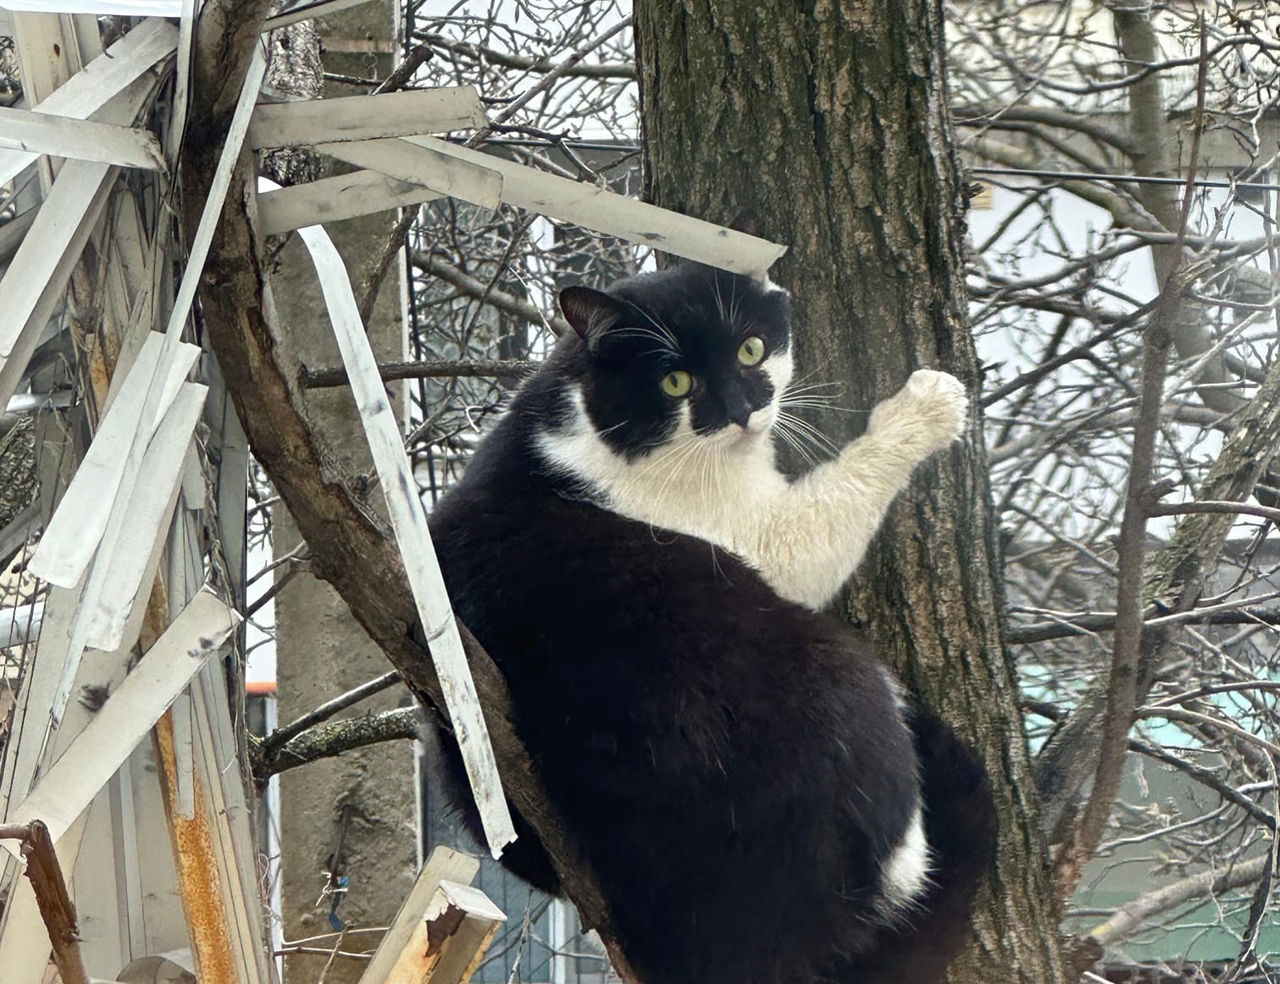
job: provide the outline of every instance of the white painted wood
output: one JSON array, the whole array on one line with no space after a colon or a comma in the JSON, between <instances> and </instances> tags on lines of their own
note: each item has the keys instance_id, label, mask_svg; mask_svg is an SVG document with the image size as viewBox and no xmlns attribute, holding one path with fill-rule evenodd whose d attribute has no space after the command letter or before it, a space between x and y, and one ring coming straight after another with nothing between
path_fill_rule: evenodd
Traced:
<instances>
[{"instance_id":1,"label":"white painted wood","mask_svg":"<svg viewBox=\"0 0 1280 984\"><path fill-rule=\"evenodd\" d=\"M497 169L412 144L402 138L319 144L317 150L356 166L377 171L400 180L424 185L436 192L458 198L484 208L495 210L504 199L504 178Z\"/></svg>"},{"instance_id":2,"label":"white painted wood","mask_svg":"<svg viewBox=\"0 0 1280 984\"><path fill-rule=\"evenodd\" d=\"M478 888L443 881L439 887L385 980L385 984L463 984L483 955L505 915ZM444 932L443 939L432 940L433 930ZM452 913L445 925L440 922L447 913Z\"/></svg>"},{"instance_id":3,"label":"white painted wood","mask_svg":"<svg viewBox=\"0 0 1280 984\"><path fill-rule=\"evenodd\" d=\"M9 647L27 644L35 638L40 626L44 610L44 601L34 601L27 604L0 610L0 646Z\"/></svg>"},{"instance_id":4,"label":"white painted wood","mask_svg":"<svg viewBox=\"0 0 1280 984\"><path fill-rule=\"evenodd\" d=\"M67 161L0 282L0 333L9 338L7 356L0 350L0 405L5 405L21 386L28 362L38 346L81 253L101 215L110 191L115 169L94 162ZM150 75L134 81L102 111L102 119L110 123L133 119L154 93L159 81ZM29 276L38 287L22 282ZM50 255L40 253L49 248Z\"/></svg>"},{"instance_id":5,"label":"white painted wood","mask_svg":"<svg viewBox=\"0 0 1280 984\"><path fill-rule=\"evenodd\" d=\"M333 13L363 4L370 0L319 0L319 2L298 4L266 20L263 26L263 34L292 24L322 16L327 16Z\"/></svg>"},{"instance_id":6,"label":"white painted wood","mask_svg":"<svg viewBox=\"0 0 1280 984\"><path fill-rule=\"evenodd\" d=\"M398 180L375 171L358 170L350 173L266 192L258 197L259 224L262 235L279 235L304 226L328 223L396 208L417 205L443 196L422 185Z\"/></svg>"},{"instance_id":7,"label":"white painted wood","mask_svg":"<svg viewBox=\"0 0 1280 984\"><path fill-rule=\"evenodd\" d=\"M0 357L7 360L12 356L20 335L29 328L47 290L52 286L60 293L71 268L76 261L93 223L84 221L92 212L99 212L104 188L112 169L107 164L69 161L56 180L44 204L14 256L0 285ZM12 394L5 394L4 403Z\"/></svg>"},{"instance_id":8,"label":"white painted wood","mask_svg":"<svg viewBox=\"0 0 1280 984\"><path fill-rule=\"evenodd\" d=\"M179 0L5 0L14 11L50 11L69 14L86 15L108 15L142 17L178 17L180 8Z\"/></svg>"},{"instance_id":9,"label":"white painted wood","mask_svg":"<svg viewBox=\"0 0 1280 984\"><path fill-rule=\"evenodd\" d=\"M190 96L190 80L193 63L193 46L198 0L180 0L176 70L172 109L165 122L165 153L168 161L176 162L179 154L188 116Z\"/></svg>"},{"instance_id":10,"label":"white painted wood","mask_svg":"<svg viewBox=\"0 0 1280 984\"><path fill-rule=\"evenodd\" d=\"M174 372L183 367L187 345L180 340L234 171L265 72L265 56L260 44L253 54L193 240L151 377L142 391L142 409L133 427L121 446L124 457L114 495L106 501L107 518L95 551L100 558L111 558L126 523L128 510L150 437L176 393ZM60 720L67 703L78 662L88 640L91 621L108 582L109 563L101 562L90 565L84 584L69 643L67 661L50 706L50 715L55 724ZM95 553L91 537L87 545L64 533L50 558L71 556L76 562Z\"/></svg>"},{"instance_id":11,"label":"white painted wood","mask_svg":"<svg viewBox=\"0 0 1280 984\"><path fill-rule=\"evenodd\" d=\"M0 107L0 148L162 171L166 169L159 143L153 135L142 129Z\"/></svg>"},{"instance_id":12,"label":"white painted wood","mask_svg":"<svg viewBox=\"0 0 1280 984\"><path fill-rule=\"evenodd\" d=\"M103 53L104 49L98 18L91 14L75 14L70 19L74 27L76 46L79 54L77 72Z\"/></svg>"},{"instance_id":13,"label":"white painted wood","mask_svg":"<svg viewBox=\"0 0 1280 984\"><path fill-rule=\"evenodd\" d=\"M48 734L48 714L67 659L78 600L78 590L54 587L46 595L41 632L33 660L24 676L12 719L10 735L4 747L4 767L0 777L0 819L8 821L10 807L25 797L31 786Z\"/></svg>"},{"instance_id":14,"label":"white painted wood","mask_svg":"<svg viewBox=\"0 0 1280 984\"><path fill-rule=\"evenodd\" d=\"M396 420L363 325L343 261L324 230L314 226L298 230L311 255L375 465L416 605L440 682L491 853L496 858L516 836L495 763L487 729L431 539L424 510Z\"/></svg>"},{"instance_id":15,"label":"white painted wood","mask_svg":"<svg viewBox=\"0 0 1280 984\"><path fill-rule=\"evenodd\" d=\"M362 974L358 984L383 984L410 939L417 924L421 921L442 881L471 884L479 870L479 860L441 845L434 849Z\"/></svg>"},{"instance_id":16,"label":"white painted wood","mask_svg":"<svg viewBox=\"0 0 1280 984\"><path fill-rule=\"evenodd\" d=\"M148 19L109 48L105 54L87 65L34 107L34 111L79 119L89 118L159 61L173 52L177 43L178 31L174 26L160 19ZM39 157L34 154L6 150L0 152L0 185L8 182Z\"/></svg>"},{"instance_id":17,"label":"white painted wood","mask_svg":"<svg viewBox=\"0 0 1280 984\"><path fill-rule=\"evenodd\" d=\"M194 765L198 784L207 797L206 814L211 824L219 871L219 883L239 971L239 979L247 984L268 984L273 975L267 956L268 938L252 822L252 814L244 794L245 784L226 694L226 678L219 665L210 662L198 674L191 687Z\"/></svg>"},{"instance_id":18,"label":"white painted wood","mask_svg":"<svg viewBox=\"0 0 1280 984\"><path fill-rule=\"evenodd\" d=\"M13 808L8 822L21 823L42 819L55 839L61 838L204 663L241 620L239 616L209 591L198 594L148 651L83 730L22 801ZM0 846L17 855L13 842L0 842Z\"/></svg>"},{"instance_id":19,"label":"white painted wood","mask_svg":"<svg viewBox=\"0 0 1280 984\"><path fill-rule=\"evenodd\" d=\"M664 209L581 182L573 181L511 161L426 136L409 138L405 141L475 166L498 171L503 176L503 202L594 230L733 272L759 278L787 251L785 246Z\"/></svg>"},{"instance_id":20,"label":"white painted wood","mask_svg":"<svg viewBox=\"0 0 1280 984\"><path fill-rule=\"evenodd\" d=\"M72 76L80 66L72 63L72 47L64 33L62 20L55 14L38 11L15 11L13 16L15 44L23 86L24 96L29 104L34 104L46 98ZM78 61L78 50L74 55Z\"/></svg>"},{"instance_id":21,"label":"white painted wood","mask_svg":"<svg viewBox=\"0 0 1280 984\"><path fill-rule=\"evenodd\" d=\"M377 95L261 104L254 111L248 137L252 149L295 146L445 132L479 128L486 121L480 96L471 85L391 92Z\"/></svg>"},{"instance_id":22,"label":"white painted wood","mask_svg":"<svg viewBox=\"0 0 1280 984\"><path fill-rule=\"evenodd\" d=\"M158 403L165 410L182 390L185 378L201 354L198 346L182 342L167 374L156 387L155 378L163 347L163 337L151 332L103 418L93 440L52 517L29 565L35 575L58 586L71 587L82 579L98 548L125 475L129 446L138 430L150 389L159 388ZM155 428L149 428L143 440L149 444Z\"/></svg>"},{"instance_id":23,"label":"white painted wood","mask_svg":"<svg viewBox=\"0 0 1280 984\"><path fill-rule=\"evenodd\" d=\"M158 427L145 452L133 493L127 502L121 532L109 557L104 558L107 568L103 589L88 616L86 645L105 651L114 650L122 644L126 627L156 543L166 535L176 502L191 439L202 412L207 386L185 382Z\"/></svg>"}]
</instances>

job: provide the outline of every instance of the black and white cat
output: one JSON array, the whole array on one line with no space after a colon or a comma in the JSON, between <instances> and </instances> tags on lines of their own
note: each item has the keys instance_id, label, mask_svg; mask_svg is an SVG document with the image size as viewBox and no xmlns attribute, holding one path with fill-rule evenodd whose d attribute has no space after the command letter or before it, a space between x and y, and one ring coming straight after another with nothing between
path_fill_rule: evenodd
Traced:
<instances>
[{"instance_id":1,"label":"black and white cat","mask_svg":"<svg viewBox=\"0 0 1280 984\"><path fill-rule=\"evenodd\" d=\"M866 434L795 482L776 469L771 435L792 375L788 294L774 285L691 264L626 280L603 292L580 287L563 291L560 305L573 328L480 446L461 481L438 505L430 522L455 609L508 678L517 725L554 804L599 876L626 953L645 984L771 984L775 982L935 980L964 936L969 901L990 851L990 813L981 768L937 720L908 706L892 676L844 625L818 612L856 567L887 509L921 461L960 436L968 405L962 384L946 373L922 370L873 411ZM556 875L527 830L503 860L520 874L553 891Z\"/></svg>"}]
</instances>

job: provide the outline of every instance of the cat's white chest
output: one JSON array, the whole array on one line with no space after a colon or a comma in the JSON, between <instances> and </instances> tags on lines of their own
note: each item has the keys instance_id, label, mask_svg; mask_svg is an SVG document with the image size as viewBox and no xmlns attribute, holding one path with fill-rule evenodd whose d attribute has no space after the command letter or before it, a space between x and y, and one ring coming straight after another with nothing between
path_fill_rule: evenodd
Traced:
<instances>
[{"instance_id":1,"label":"cat's white chest","mask_svg":"<svg viewBox=\"0 0 1280 984\"><path fill-rule=\"evenodd\" d=\"M735 427L708 438L694 435L685 414L671 440L648 456L631 461L613 451L598 435L583 408L580 393L574 392L575 415L569 426L539 435L540 450L551 465L587 483L609 509L634 520L705 539L750 561L757 547L761 519L786 486L786 479L777 471L767 425L757 433L741 434Z\"/></svg>"}]
</instances>

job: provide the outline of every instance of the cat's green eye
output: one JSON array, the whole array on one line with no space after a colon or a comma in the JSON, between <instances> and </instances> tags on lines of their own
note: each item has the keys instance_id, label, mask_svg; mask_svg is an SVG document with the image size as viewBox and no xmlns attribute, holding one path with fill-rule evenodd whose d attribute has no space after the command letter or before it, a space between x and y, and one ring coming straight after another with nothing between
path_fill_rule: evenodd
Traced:
<instances>
[{"instance_id":1,"label":"cat's green eye","mask_svg":"<svg viewBox=\"0 0 1280 984\"><path fill-rule=\"evenodd\" d=\"M692 387L692 378L688 372L678 370L667 374L661 381L661 387L664 393L674 398L684 397L689 393Z\"/></svg>"},{"instance_id":2,"label":"cat's green eye","mask_svg":"<svg viewBox=\"0 0 1280 984\"><path fill-rule=\"evenodd\" d=\"M738 351L738 361L745 366L753 366L757 364L763 359L765 352L765 344L759 337L753 336L746 339L741 345Z\"/></svg>"}]
</instances>

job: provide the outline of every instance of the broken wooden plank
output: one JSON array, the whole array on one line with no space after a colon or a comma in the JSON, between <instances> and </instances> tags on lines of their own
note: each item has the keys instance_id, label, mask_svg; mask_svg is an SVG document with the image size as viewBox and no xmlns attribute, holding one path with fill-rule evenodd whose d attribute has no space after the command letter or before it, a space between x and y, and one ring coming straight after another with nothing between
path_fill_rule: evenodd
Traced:
<instances>
[{"instance_id":1,"label":"broken wooden plank","mask_svg":"<svg viewBox=\"0 0 1280 984\"><path fill-rule=\"evenodd\" d=\"M155 65L173 52L177 44L178 32L174 26L161 19L147 19L109 48L105 54L91 62L33 107L33 111L78 119L88 119ZM7 183L39 157L35 154L6 150L0 152L0 184Z\"/></svg>"},{"instance_id":2,"label":"broken wooden plank","mask_svg":"<svg viewBox=\"0 0 1280 984\"><path fill-rule=\"evenodd\" d=\"M59 296L101 210L113 168L101 163L71 161L59 174L0 283L0 310L6 313L0 324L0 359L10 360L22 334L36 329L44 319L32 317L44 307L40 303L51 287ZM6 403L12 393L5 393L0 404Z\"/></svg>"},{"instance_id":3,"label":"broken wooden plank","mask_svg":"<svg viewBox=\"0 0 1280 984\"><path fill-rule=\"evenodd\" d=\"M154 135L142 129L86 120L79 120L30 111L0 108L0 148L151 170L164 171L166 166L159 144Z\"/></svg>"},{"instance_id":4,"label":"broken wooden plank","mask_svg":"<svg viewBox=\"0 0 1280 984\"><path fill-rule=\"evenodd\" d=\"M112 186L115 168L92 162L69 161L64 164L50 192L0 282L0 308L7 316L0 326L0 405L5 405L21 385L30 359L42 340L51 315L62 300L68 282L86 242L100 218ZM130 121L153 96L158 81L150 76L138 79L102 110L102 119L111 122Z\"/></svg>"},{"instance_id":5,"label":"broken wooden plank","mask_svg":"<svg viewBox=\"0 0 1280 984\"><path fill-rule=\"evenodd\" d=\"M440 883L430 903L385 980L386 984L467 984L481 960L498 928L507 918L480 890L470 886L445 881Z\"/></svg>"},{"instance_id":6,"label":"broken wooden plank","mask_svg":"<svg viewBox=\"0 0 1280 984\"><path fill-rule=\"evenodd\" d=\"M416 205L443 197L440 193L419 184L402 181L375 171L359 170L350 173L266 192L258 197L259 224L262 235L278 235L309 225L324 224L396 208Z\"/></svg>"},{"instance_id":7,"label":"broken wooden plank","mask_svg":"<svg viewBox=\"0 0 1280 984\"><path fill-rule=\"evenodd\" d=\"M504 177L498 170L415 145L403 139L388 139L319 144L317 150L358 167L377 171L400 180L423 185L438 193L457 198L493 211L504 201Z\"/></svg>"},{"instance_id":8,"label":"broken wooden plank","mask_svg":"<svg viewBox=\"0 0 1280 984\"><path fill-rule=\"evenodd\" d=\"M481 100L473 86L457 86L418 90L406 90L375 95L261 104L254 111L248 137L252 149L310 145L401 136L448 132L453 130L478 128L486 122Z\"/></svg>"},{"instance_id":9,"label":"broken wooden plank","mask_svg":"<svg viewBox=\"0 0 1280 984\"><path fill-rule=\"evenodd\" d=\"M65 833L209 657L240 621L240 616L207 590L197 595L152 646L80 734L35 785L31 792L12 808L6 822L23 823L38 819L46 823L55 840Z\"/></svg>"},{"instance_id":10,"label":"broken wooden plank","mask_svg":"<svg viewBox=\"0 0 1280 984\"><path fill-rule=\"evenodd\" d=\"M343 260L322 228L313 226L298 230L310 253L373 458L407 576L459 746L489 849L495 858L516 836L484 719L427 524L426 516L394 413L389 403Z\"/></svg>"},{"instance_id":11,"label":"broken wooden plank","mask_svg":"<svg viewBox=\"0 0 1280 984\"><path fill-rule=\"evenodd\" d=\"M140 467L141 475L122 515L122 528L110 557L106 558L107 570L103 589L88 614L87 646L110 652L120 646L156 542L167 534L177 497L191 440L202 411L207 387L193 383L184 383L150 441Z\"/></svg>"},{"instance_id":12,"label":"broken wooden plank","mask_svg":"<svg viewBox=\"0 0 1280 984\"><path fill-rule=\"evenodd\" d=\"M437 846L431 853L361 976L358 984L384 984L406 947L415 929L422 921L441 883L445 881L461 884L470 884L478 874L480 865L477 859L444 846Z\"/></svg>"},{"instance_id":13,"label":"broken wooden plank","mask_svg":"<svg viewBox=\"0 0 1280 984\"><path fill-rule=\"evenodd\" d=\"M112 402L31 559L29 568L39 577L61 587L72 587L82 579L100 544L125 473L129 446L138 430L145 404L152 389L159 390L158 403L164 411L174 401L201 352L198 346L182 342L178 357L170 366L166 377L155 380L163 345L162 335L151 333ZM144 439L149 443L156 428L149 427Z\"/></svg>"},{"instance_id":14,"label":"broken wooden plank","mask_svg":"<svg viewBox=\"0 0 1280 984\"><path fill-rule=\"evenodd\" d=\"M531 210L599 232L737 273L759 278L787 251L784 246L623 196L587 183L569 180L519 163L424 135L393 140L318 146L318 150L360 166L375 169L406 181L416 181L488 208L487 190L491 181L486 172L497 172L502 178L501 200L510 205ZM442 186L440 157L449 158L461 165L446 172L452 191ZM408 144L433 154L417 156L389 144Z\"/></svg>"}]
</instances>

